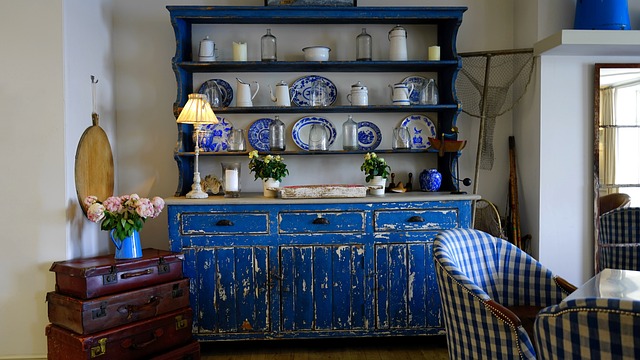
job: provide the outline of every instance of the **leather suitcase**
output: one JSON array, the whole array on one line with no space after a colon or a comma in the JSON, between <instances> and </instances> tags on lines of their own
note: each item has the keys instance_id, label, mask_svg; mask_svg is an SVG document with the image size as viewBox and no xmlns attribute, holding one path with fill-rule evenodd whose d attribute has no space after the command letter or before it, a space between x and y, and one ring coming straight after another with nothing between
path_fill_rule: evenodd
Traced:
<instances>
[{"instance_id":1,"label":"leather suitcase","mask_svg":"<svg viewBox=\"0 0 640 360\"><path fill-rule=\"evenodd\" d=\"M190 308L184 308L150 319L136 322L89 335L78 334L53 324L47 325L46 329L48 356L48 360L72 360L89 359L112 360L148 359L154 356L158 356L189 343L192 339L192 312Z\"/></svg>"},{"instance_id":2,"label":"leather suitcase","mask_svg":"<svg viewBox=\"0 0 640 360\"><path fill-rule=\"evenodd\" d=\"M194 340L188 344L167 352L161 355L155 356L149 360L200 360L200 345L198 341Z\"/></svg>"},{"instance_id":3,"label":"leather suitcase","mask_svg":"<svg viewBox=\"0 0 640 360\"><path fill-rule=\"evenodd\" d=\"M49 270L56 273L56 292L82 299L88 299L153 285L183 278L183 270L182 263L184 259L184 254L155 249L144 249L142 258L127 260L115 260L113 254L89 258L54 262Z\"/></svg>"},{"instance_id":4,"label":"leather suitcase","mask_svg":"<svg viewBox=\"0 0 640 360\"><path fill-rule=\"evenodd\" d=\"M84 300L53 292L47 293L48 317L50 322L79 334L89 334L152 317L189 306L189 278L175 281L122 293Z\"/></svg>"}]
</instances>

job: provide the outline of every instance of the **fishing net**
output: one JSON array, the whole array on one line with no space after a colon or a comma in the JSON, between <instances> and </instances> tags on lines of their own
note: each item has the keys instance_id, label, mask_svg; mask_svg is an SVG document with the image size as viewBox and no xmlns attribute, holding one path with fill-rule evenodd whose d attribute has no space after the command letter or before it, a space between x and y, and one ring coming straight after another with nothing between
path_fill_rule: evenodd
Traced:
<instances>
[{"instance_id":1,"label":"fishing net","mask_svg":"<svg viewBox=\"0 0 640 360\"><path fill-rule=\"evenodd\" d=\"M496 123L496 118L512 110L525 93L531 81L535 63L532 49L481 52L461 54L462 62L462 68L458 75L456 82L456 91L462 105L462 112L467 115L481 120L476 163L476 172L474 182L474 193L476 193L477 187L478 168L490 171L493 167L494 157L493 140Z\"/></svg>"}]
</instances>

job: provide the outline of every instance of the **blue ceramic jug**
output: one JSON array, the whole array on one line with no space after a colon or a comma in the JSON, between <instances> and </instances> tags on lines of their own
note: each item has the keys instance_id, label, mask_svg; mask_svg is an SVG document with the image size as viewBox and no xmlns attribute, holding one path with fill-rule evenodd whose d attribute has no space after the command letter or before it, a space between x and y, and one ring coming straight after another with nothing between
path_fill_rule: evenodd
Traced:
<instances>
[{"instance_id":1,"label":"blue ceramic jug","mask_svg":"<svg viewBox=\"0 0 640 360\"><path fill-rule=\"evenodd\" d=\"M122 240L118 239L114 237L114 231L116 230L111 230L109 234L112 241L116 248L114 259L133 259L142 257L142 250L140 240L139 232L135 230L133 231L132 235Z\"/></svg>"},{"instance_id":2,"label":"blue ceramic jug","mask_svg":"<svg viewBox=\"0 0 640 360\"><path fill-rule=\"evenodd\" d=\"M630 30L630 23L628 7L628 0L577 0L574 24L574 29L610 30Z\"/></svg>"}]
</instances>

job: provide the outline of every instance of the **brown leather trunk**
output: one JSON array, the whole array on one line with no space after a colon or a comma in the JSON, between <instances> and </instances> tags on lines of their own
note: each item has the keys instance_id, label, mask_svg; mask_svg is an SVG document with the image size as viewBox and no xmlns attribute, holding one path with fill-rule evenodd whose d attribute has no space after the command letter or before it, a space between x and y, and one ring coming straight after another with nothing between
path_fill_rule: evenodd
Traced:
<instances>
[{"instance_id":1,"label":"brown leather trunk","mask_svg":"<svg viewBox=\"0 0 640 360\"><path fill-rule=\"evenodd\" d=\"M144 320L88 335L81 335L52 324L47 325L46 330L48 353L48 360L78 360L83 359L118 360L147 359L164 354L189 343L192 338L192 312L190 308L185 308L146 320Z\"/></svg>"},{"instance_id":2,"label":"brown leather trunk","mask_svg":"<svg viewBox=\"0 0 640 360\"><path fill-rule=\"evenodd\" d=\"M84 300L53 292L47 293L48 313L49 321L54 324L65 328L79 334L89 334L126 324L146 319L189 306L189 279L185 278L180 280L121 293Z\"/></svg>"},{"instance_id":3,"label":"brown leather trunk","mask_svg":"<svg viewBox=\"0 0 640 360\"><path fill-rule=\"evenodd\" d=\"M54 262L49 270L56 273L56 292L81 299L88 299L176 280L181 279L183 275L182 263L184 259L183 254L157 249L144 249L142 258L127 260L116 260L113 255L108 255L89 258Z\"/></svg>"},{"instance_id":4,"label":"brown leather trunk","mask_svg":"<svg viewBox=\"0 0 640 360\"><path fill-rule=\"evenodd\" d=\"M167 352L161 355L155 356L149 360L200 360L200 345L198 341L193 340L192 342L188 344Z\"/></svg>"}]
</instances>

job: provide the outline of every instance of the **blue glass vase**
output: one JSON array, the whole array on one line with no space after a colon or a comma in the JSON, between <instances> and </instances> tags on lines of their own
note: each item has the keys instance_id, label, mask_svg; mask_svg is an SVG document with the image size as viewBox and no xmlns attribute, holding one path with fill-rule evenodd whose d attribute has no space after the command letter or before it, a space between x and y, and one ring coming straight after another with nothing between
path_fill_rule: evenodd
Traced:
<instances>
[{"instance_id":1,"label":"blue glass vase","mask_svg":"<svg viewBox=\"0 0 640 360\"><path fill-rule=\"evenodd\" d=\"M434 192L439 190L442 182L442 175L434 168L426 170L426 169L421 172L419 178L420 186L422 191Z\"/></svg>"},{"instance_id":2,"label":"blue glass vase","mask_svg":"<svg viewBox=\"0 0 640 360\"><path fill-rule=\"evenodd\" d=\"M142 257L142 250L140 240L139 232L135 230L133 231L132 235L122 240L118 239L114 237L114 231L116 230L111 230L109 234L112 241L116 248L114 259L133 259Z\"/></svg>"}]
</instances>

